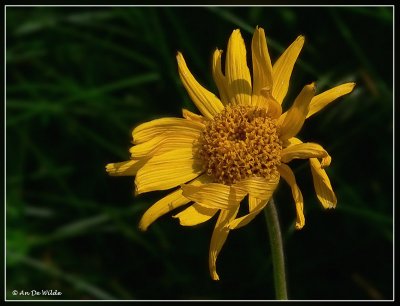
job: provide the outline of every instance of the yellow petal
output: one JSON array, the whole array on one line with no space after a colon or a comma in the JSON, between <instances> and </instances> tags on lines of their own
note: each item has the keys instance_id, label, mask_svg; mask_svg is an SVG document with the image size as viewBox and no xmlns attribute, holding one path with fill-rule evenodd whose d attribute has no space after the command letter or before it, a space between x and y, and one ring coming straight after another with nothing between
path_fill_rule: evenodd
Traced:
<instances>
[{"instance_id":1,"label":"yellow petal","mask_svg":"<svg viewBox=\"0 0 400 306\"><path fill-rule=\"evenodd\" d=\"M299 188L296 182L294 174L290 168L290 167L282 163L279 167L279 171L283 179L288 183L291 188L293 197L295 202L297 218L296 221L296 229L300 229L304 226L305 222L305 220L303 210L303 197Z\"/></svg>"},{"instance_id":2,"label":"yellow petal","mask_svg":"<svg viewBox=\"0 0 400 306\"><path fill-rule=\"evenodd\" d=\"M188 149L192 148L196 140L200 137L198 136L195 137L193 132L183 129L180 131L175 133L166 132L155 137L151 140L142 143L134 146L130 148L130 151L132 158L151 157L155 155L159 155L172 150L177 149L187 148Z\"/></svg>"},{"instance_id":3,"label":"yellow petal","mask_svg":"<svg viewBox=\"0 0 400 306\"><path fill-rule=\"evenodd\" d=\"M231 221L228 225L229 229L237 229L242 227L246 225L252 221L264 208L267 205L268 201L263 200L252 197L249 194L249 207L253 208L250 208L250 212L244 216L235 219Z\"/></svg>"},{"instance_id":4,"label":"yellow petal","mask_svg":"<svg viewBox=\"0 0 400 306\"><path fill-rule=\"evenodd\" d=\"M136 175L137 171L143 166L148 159L138 159L136 160L131 160L122 162L114 163L110 163L106 165L106 171L112 176L132 176Z\"/></svg>"},{"instance_id":5,"label":"yellow petal","mask_svg":"<svg viewBox=\"0 0 400 306\"><path fill-rule=\"evenodd\" d=\"M219 49L215 50L213 55L212 70L213 78L216 84L219 91L221 102L225 105L229 103L228 85L225 77L223 73L222 74L221 59L223 51Z\"/></svg>"},{"instance_id":6,"label":"yellow petal","mask_svg":"<svg viewBox=\"0 0 400 306\"><path fill-rule=\"evenodd\" d=\"M248 203L249 209L250 212L256 209L256 208L260 203L261 202L266 202L261 199L258 199L249 195L248 199Z\"/></svg>"},{"instance_id":7,"label":"yellow petal","mask_svg":"<svg viewBox=\"0 0 400 306\"><path fill-rule=\"evenodd\" d=\"M295 144L299 144L304 143L301 140L295 137L291 137L293 138L288 138L290 139L286 140L283 146L284 147L290 146Z\"/></svg>"},{"instance_id":8,"label":"yellow petal","mask_svg":"<svg viewBox=\"0 0 400 306\"><path fill-rule=\"evenodd\" d=\"M192 149L183 148L169 151L160 155L153 156L137 173L135 180L137 194L157 190L163 190L172 188L195 178L202 172L201 167L194 158Z\"/></svg>"},{"instance_id":9,"label":"yellow petal","mask_svg":"<svg viewBox=\"0 0 400 306\"><path fill-rule=\"evenodd\" d=\"M177 208L190 202L191 201L181 195L183 190L179 189L174 191L158 201L154 204L148 209L146 211L142 217L139 223L139 228L144 231L157 219L163 215Z\"/></svg>"},{"instance_id":10,"label":"yellow petal","mask_svg":"<svg viewBox=\"0 0 400 306\"><path fill-rule=\"evenodd\" d=\"M172 216L175 218L179 218L180 224L183 226L194 226L207 221L215 215L219 209L213 208L205 207L197 203L194 203L194 204L190 206L181 212L176 215Z\"/></svg>"},{"instance_id":11,"label":"yellow petal","mask_svg":"<svg viewBox=\"0 0 400 306\"><path fill-rule=\"evenodd\" d=\"M331 185L329 178L326 173L322 168L321 164L317 158L310 158L310 164L313 180L314 185L317 196L324 208L335 208L337 203L337 199ZM299 139L295 137L288 139L288 146L302 143L303 142Z\"/></svg>"},{"instance_id":12,"label":"yellow petal","mask_svg":"<svg viewBox=\"0 0 400 306\"><path fill-rule=\"evenodd\" d=\"M321 166L320 162L315 158L311 158L310 163L313 180L314 185L317 196L319 200L325 209L331 208L335 208L337 203L337 199L333 190L328 176Z\"/></svg>"},{"instance_id":13,"label":"yellow petal","mask_svg":"<svg viewBox=\"0 0 400 306\"><path fill-rule=\"evenodd\" d=\"M212 236L210 245L209 258L209 266L210 274L213 280L219 280L219 277L216 271L216 261L219 254L226 240L230 230L229 231L228 225L236 216L239 209L239 205L237 205L232 207L232 209L226 210L221 210L214 229Z\"/></svg>"},{"instance_id":14,"label":"yellow petal","mask_svg":"<svg viewBox=\"0 0 400 306\"><path fill-rule=\"evenodd\" d=\"M141 124L135 128L132 132L133 140L134 144L139 144L151 140L155 137L167 132L174 133L178 133L183 131L187 134L193 135L194 140L200 136L201 132L204 128L204 124L196 121L179 118L160 118Z\"/></svg>"},{"instance_id":15,"label":"yellow petal","mask_svg":"<svg viewBox=\"0 0 400 306\"><path fill-rule=\"evenodd\" d=\"M236 188L243 190L251 196L255 198L261 199L267 202L272 195L275 190L279 181L279 175L270 178L268 180L264 178L260 177L253 177L245 179L233 185Z\"/></svg>"},{"instance_id":16,"label":"yellow petal","mask_svg":"<svg viewBox=\"0 0 400 306\"><path fill-rule=\"evenodd\" d=\"M314 83L310 84L311 85L306 85L297 97L285 116L283 120L281 117L278 121L278 125L281 125L281 134L280 139L283 141L296 135L301 129L307 116L310 102L315 92L315 88Z\"/></svg>"},{"instance_id":17,"label":"yellow petal","mask_svg":"<svg viewBox=\"0 0 400 306\"><path fill-rule=\"evenodd\" d=\"M182 115L185 119L195 121L204 124L205 120L206 119L202 116L194 113L188 110L183 108L182 111Z\"/></svg>"},{"instance_id":18,"label":"yellow petal","mask_svg":"<svg viewBox=\"0 0 400 306\"><path fill-rule=\"evenodd\" d=\"M309 143L307 144L311 144L311 155L319 155L317 151L324 151L327 153L321 152L322 160L321 167L326 167L330 165L331 161L331 157L320 145L313 143ZM291 146L300 144L304 144L301 140L295 137L293 137L286 140L283 144L283 146L286 150L286 148ZM289 154L289 156L286 157L290 159L290 155L291 154L297 154L295 153L291 152L290 154L291 150L298 150L300 151L305 150L304 154L304 158L307 159L307 148L303 146L299 146L301 147L295 147L284 151ZM296 158L303 158L299 156L300 157L293 157ZM303 153L297 152L301 155Z\"/></svg>"},{"instance_id":19,"label":"yellow petal","mask_svg":"<svg viewBox=\"0 0 400 306\"><path fill-rule=\"evenodd\" d=\"M224 107L220 100L212 93L200 85L196 80L189 70L184 59L182 54L178 51L177 58L180 78L191 99L202 114L209 119L212 119L214 115L220 112Z\"/></svg>"},{"instance_id":20,"label":"yellow petal","mask_svg":"<svg viewBox=\"0 0 400 306\"><path fill-rule=\"evenodd\" d=\"M272 95L271 90L264 88L261 89L261 94L258 98L254 103L255 106L259 106L263 104L267 104L267 114L270 118L275 119L281 118L280 117L282 113L282 106L274 99Z\"/></svg>"},{"instance_id":21,"label":"yellow petal","mask_svg":"<svg viewBox=\"0 0 400 306\"><path fill-rule=\"evenodd\" d=\"M227 85L229 93L229 102L240 105L250 105L251 101L251 92L252 94L251 79L249 69L247 65L246 54L246 48L239 29L233 31L228 42L227 53L225 64L225 72Z\"/></svg>"},{"instance_id":22,"label":"yellow petal","mask_svg":"<svg viewBox=\"0 0 400 306\"><path fill-rule=\"evenodd\" d=\"M273 66L272 71L273 81L274 79L272 94L277 101L281 104L285 97L288 90L290 79L294 65L303 46L304 42L304 36L299 36L285 51L276 62Z\"/></svg>"},{"instance_id":23,"label":"yellow petal","mask_svg":"<svg viewBox=\"0 0 400 306\"><path fill-rule=\"evenodd\" d=\"M258 105L258 99L260 99L261 93L261 89L270 91L272 97L273 80L272 79L272 67L270 57L268 52L266 38L264 30L258 27L254 33L252 41L252 53L253 75L253 88L252 105Z\"/></svg>"},{"instance_id":24,"label":"yellow petal","mask_svg":"<svg viewBox=\"0 0 400 306\"><path fill-rule=\"evenodd\" d=\"M246 194L246 192L240 189L234 188L235 187L216 183L211 183L198 186L182 185L183 195L189 199L202 205L211 208L217 208L225 210L228 210L242 201Z\"/></svg>"},{"instance_id":25,"label":"yellow petal","mask_svg":"<svg viewBox=\"0 0 400 306\"><path fill-rule=\"evenodd\" d=\"M269 201L278 184L279 180L279 175L269 180L262 178L251 178L244 180L234 185L238 188L244 188L249 194L249 213L241 217L236 219L229 223L229 228L234 229L239 228L246 225L256 217L261 211Z\"/></svg>"},{"instance_id":26,"label":"yellow petal","mask_svg":"<svg viewBox=\"0 0 400 306\"><path fill-rule=\"evenodd\" d=\"M294 159L302 159L317 158L321 158L325 160L325 164L329 160L330 163L330 157L326 150L319 144L307 142L308 143L304 143L294 144L285 148L281 152L281 160L283 163L287 163Z\"/></svg>"},{"instance_id":27,"label":"yellow petal","mask_svg":"<svg viewBox=\"0 0 400 306\"><path fill-rule=\"evenodd\" d=\"M143 215L139 223L139 228L144 231L157 219L167 213L173 210L190 202L190 200L186 198L182 195L182 190L183 189L179 188L158 201L154 204L148 209L146 211ZM203 184L209 181L209 175L202 175L197 178L189 183L196 186Z\"/></svg>"},{"instance_id":28,"label":"yellow petal","mask_svg":"<svg viewBox=\"0 0 400 306\"><path fill-rule=\"evenodd\" d=\"M318 112L330 103L342 96L351 92L355 86L355 83L346 83L335 87L320 94L319 94L312 98L307 116L307 118Z\"/></svg>"}]
</instances>

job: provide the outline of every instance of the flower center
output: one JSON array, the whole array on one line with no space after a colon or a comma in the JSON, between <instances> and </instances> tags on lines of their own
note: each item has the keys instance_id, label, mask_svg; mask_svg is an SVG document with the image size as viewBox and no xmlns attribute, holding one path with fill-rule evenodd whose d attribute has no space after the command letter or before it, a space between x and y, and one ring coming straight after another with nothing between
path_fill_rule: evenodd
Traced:
<instances>
[{"instance_id":1,"label":"flower center","mask_svg":"<svg viewBox=\"0 0 400 306\"><path fill-rule=\"evenodd\" d=\"M216 182L228 185L234 184L244 179L251 177L260 177L269 178L278 174L277 166L281 163L280 158L280 154L282 147L282 143L279 138L275 119L268 117L265 109L260 109L249 106L228 106L222 111L206 124L199 141L199 158L203 161L204 169Z\"/></svg>"}]
</instances>

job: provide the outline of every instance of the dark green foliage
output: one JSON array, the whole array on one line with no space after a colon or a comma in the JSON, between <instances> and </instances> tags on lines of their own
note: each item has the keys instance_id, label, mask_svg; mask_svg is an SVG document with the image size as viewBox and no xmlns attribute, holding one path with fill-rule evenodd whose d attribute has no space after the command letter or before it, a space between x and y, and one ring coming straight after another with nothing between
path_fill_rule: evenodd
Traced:
<instances>
[{"instance_id":1,"label":"dark green foliage","mask_svg":"<svg viewBox=\"0 0 400 306\"><path fill-rule=\"evenodd\" d=\"M246 227L231 233L218 259L219 283L210 279L208 269L208 247L215 219L194 228L182 227L168 215L161 218L146 232L140 232L137 226L143 211L167 192L156 192L133 197L133 177L108 177L105 171L105 164L128 159L132 127L151 119L168 116L181 117L181 107L196 111L179 80L175 58L177 50L182 51L191 71L204 86L216 92L211 75L211 55L215 48L225 49L232 29L240 28L248 47L256 24L266 29L272 61L300 34L306 35L306 43L295 68L284 109L288 107L304 85L316 80L318 92L348 81L356 81L356 89L307 121L299 137L306 141L318 142L328 150L334 160L328 171L338 198L337 210L323 211L315 196L308 164L302 161L292 162L305 202L306 227L300 232L294 231L295 209L289 188L282 181L275 195L285 239L289 295L290 299L392 299L393 287L393 8L389 7L6 7L6 299L29 299L33 297L11 295L13 290L59 290L63 295L53 299L226 299L274 299L273 281L268 238L264 217L260 216Z\"/></svg>"}]
</instances>

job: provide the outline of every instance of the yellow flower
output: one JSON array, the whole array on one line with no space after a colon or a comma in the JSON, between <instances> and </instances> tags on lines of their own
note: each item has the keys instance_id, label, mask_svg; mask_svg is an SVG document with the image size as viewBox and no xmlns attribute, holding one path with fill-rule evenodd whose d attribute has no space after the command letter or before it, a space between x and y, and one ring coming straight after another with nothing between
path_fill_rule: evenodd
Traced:
<instances>
[{"instance_id":1,"label":"yellow flower","mask_svg":"<svg viewBox=\"0 0 400 306\"><path fill-rule=\"evenodd\" d=\"M303 198L292 171L287 164L294 159L309 159L316 194L324 208L335 208L337 200L324 168L330 164L332 158L320 144L302 141L295 137L301 129L305 120L339 97L351 92L356 84L346 83L316 95L314 83L305 86L287 111L283 113L281 105L286 95L293 67L304 43L304 37L300 36L292 43L272 66L268 51L264 29L257 27L253 36L251 45L253 77L251 77L246 58L246 48L239 30L234 30L228 42L224 74L221 65L222 51L217 49L214 53L212 63L213 76L219 91L219 98L199 84L189 70L181 53L176 54L180 78L190 97L200 111L200 116L183 108L183 118L161 118L140 125L133 130L133 146L130 150L131 160L109 164L105 168L110 175L135 176L135 194L159 190L176 189L150 207L144 214L138 226L144 231L159 217L181 206L190 204L175 216L183 226L193 226L209 220L218 213L217 219L210 243L209 266L211 277L215 280L219 279L216 269L216 260L230 230L239 228L249 223L268 203L281 177L290 185L297 213L296 229L304 227ZM248 195L248 214L237 218L240 203Z\"/></svg>"}]
</instances>

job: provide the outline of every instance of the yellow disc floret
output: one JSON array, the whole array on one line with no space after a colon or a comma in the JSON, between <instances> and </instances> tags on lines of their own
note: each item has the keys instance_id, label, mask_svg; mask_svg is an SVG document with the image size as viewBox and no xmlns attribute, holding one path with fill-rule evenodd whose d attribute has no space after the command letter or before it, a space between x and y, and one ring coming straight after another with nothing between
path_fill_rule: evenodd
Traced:
<instances>
[{"instance_id":1,"label":"yellow disc floret","mask_svg":"<svg viewBox=\"0 0 400 306\"><path fill-rule=\"evenodd\" d=\"M203 162L205 170L208 175L212 176L215 182L227 185L231 185L250 177L260 177L269 178L278 174L277 166L281 164L280 157L280 153L282 148L282 144L279 138L275 119L268 117L265 109L248 106L228 106L207 123L199 141L199 157Z\"/></svg>"}]
</instances>

